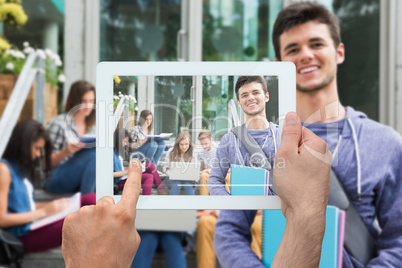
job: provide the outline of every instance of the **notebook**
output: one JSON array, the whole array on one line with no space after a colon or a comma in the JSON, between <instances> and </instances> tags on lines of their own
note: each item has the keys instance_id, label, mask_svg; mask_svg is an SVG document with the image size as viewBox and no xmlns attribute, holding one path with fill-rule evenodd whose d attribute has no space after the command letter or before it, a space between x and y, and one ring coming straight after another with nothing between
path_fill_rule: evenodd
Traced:
<instances>
[{"instance_id":1,"label":"notebook","mask_svg":"<svg viewBox=\"0 0 402 268\"><path fill-rule=\"evenodd\" d=\"M157 141L161 140L165 140L172 136L174 134L172 133L162 133L158 135L149 135L145 137L146 139L151 140Z\"/></svg>"},{"instance_id":2,"label":"notebook","mask_svg":"<svg viewBox=\"0 0 402 268\"><path fill-rule=\"evenodd\" d=\"M237 165L231 164L231 182L230 189L231 195L268 195L269 171L264 169Z\"/></svg>"},{"instance_id":3,"label":"notebook","mask_svg":"<svg viewBox=\"0 0 402 268\"><path fill-rule=\"evenodd\" d=\"M81 203L80 196L81 198L81 193L76 193L76 194L69 198L70 205L64 210L62 211L47 217L39 219L35 221L31 224L30 229L32 231L48 225L64 218L69 214L75 212L77 212L80 208Z\"/></svg>"},{"instance_id":4,"label":"notebook","mask_svg":"<svg viewBox=\"0 0 402 268\"><path fill-rule=\"evenodd\" d=\"M191 181L195 181L193 182L199 181L200 176L201 164L200 162L195 163L189 162L171 162L170 165L170 172L169 179L172 180Z\"/></svg>"},{"instance_id":5,"label":"notebook","mask_svg":"<svg viewBox=\"0 0 402 268\"><path fill-rule=\"evenodd\" d=\"M265 210L263 213L262 234L263 232L262 245L262 262L267 267L271 267L271 265L282 238L286 224L286 219L283 215L281 210ZM343 235L340 235L339 228L340 219L339 221L340 210L338 208L328 205L326 215L326 228L322 245L321 258L319 268L338 268L338 264L339 250L344 248L339 246L339 238Z\"/></svg>"}]
</instances>

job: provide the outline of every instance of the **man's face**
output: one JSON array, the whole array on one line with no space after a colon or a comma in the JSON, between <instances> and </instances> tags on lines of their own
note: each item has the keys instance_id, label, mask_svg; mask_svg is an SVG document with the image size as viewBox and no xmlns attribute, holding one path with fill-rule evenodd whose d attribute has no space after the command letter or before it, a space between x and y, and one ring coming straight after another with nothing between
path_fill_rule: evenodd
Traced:
<instances>
[{"instance_id":1,"label":"man's face","mask_svg":"<svg viewBox=\"0 0 402 268\"><path fill-rule=\"evenodd\" d=\"M311 21L304 24L296 26L283 33L280 37L280 50L282 61L292 61L296 66L296 74L297 90L304 92L312 92L326 88L331 85L336 85L336 79L337 65L343 62L344 58L344 48L342 44L335 48L327 25L315 21Z\"/></svg>"},{"instance_id":2,"label":"man's face","mask_svg":"<svg viewBox=\"0 0 402 268\"><path fill-rule=\"evenodd\" d=\"M267 101L268 103L269 98L269 94L264 92L261 84L256 82L251 82L253 83L246 84L239 88L238 94L239 96L239 100L237 100L238 105L242 108L246 115L251 116L261 115L265 117L265 105Z\"/></svg>"},{"instance_id":3,"label":"man's face","mask_svg":"<svg viewBox=\"0 0 402 268\"><path fill-rule=\"evenodd\" d=\"M200 143L202 147L205 151L210 151L212 148L212 137L211 139L207 138L203 138L205 139L200 140Z\"/></svg>"}]
</instances>

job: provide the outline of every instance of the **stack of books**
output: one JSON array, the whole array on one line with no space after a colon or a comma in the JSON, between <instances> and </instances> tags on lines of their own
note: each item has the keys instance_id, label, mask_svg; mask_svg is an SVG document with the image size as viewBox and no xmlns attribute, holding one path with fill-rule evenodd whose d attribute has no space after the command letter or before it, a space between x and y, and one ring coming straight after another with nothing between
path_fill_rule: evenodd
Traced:
<instances>
[{"instance_id":1,"label":"stack of books","mask_svg":"<svg viewBox=\"0 0 402 268\"><path fill-rule=\"evenodd\" d=\"M333 206L328 206L326 213L326 227L322 245L321 258L319 268L341 268L342 264L345 218L345 212ZM281 210L268 210L263 211L262 234L262 262L267 267L271 267L272 262L280 244L286 225L286 219L283 215Z\"/></svg>"},{"instance_id":2,"label":"stack of books","mask_svg":"<svg viewBox=\"0 0 402 268\"><path fill-rule=\"evenodd\" d=\"M268 195L269 171L264 169L245 166L235 165L231 164L231 178L230 191L231 195Z\"/></svg>"},{"instance_id":3,"label":"stack of books","mask_svg":"<svg viewBox=\"0 0 402 268\"><path fill-rule=\"evenodd\" d=\"M320 264L319 268L340 268L342 265L345 219L345 212L333 206L328 206L326 214L326 227L322 247ZM268 195L269 175L269 171L262 169L244 166L235 165L231 165L231 195ZM262 262L267 267L271 267L272 262L281 242L284 232L286 224L286 219L283 215L281 210L263 210L262 235Z\"/></svg>"}]
</instances>

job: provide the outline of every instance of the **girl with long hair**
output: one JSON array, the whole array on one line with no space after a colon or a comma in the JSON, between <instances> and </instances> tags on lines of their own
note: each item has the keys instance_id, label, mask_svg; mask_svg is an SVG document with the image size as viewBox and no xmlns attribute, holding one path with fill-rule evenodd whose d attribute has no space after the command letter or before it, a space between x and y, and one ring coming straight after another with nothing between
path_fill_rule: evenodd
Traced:
<instances>
[{"instance_id":1,"label":"girl with long hair","mask_svg":"<svg viewBox=\"0 0 402 268\"><path fill-rule=\"evenodd\" d=\"M130 142L131 142L131 138L128 131L124 128L120 128L115 131L114 136L114 165L113 171L114 183L118 186L120 191L122 190L126 181L126 177L124 178L128 173L128 170L124 170L123 159L122 155L125 155L125 149ZM151 162L145 164L145 169L142 174L142 195L149 195L151 194L153 183L156 186L159 194L168 194L167 189L163 185L161 181L160 177L154 164Z\"/></svg>"},{"instance_id":2,"label":"girl with long hair","mask_svg":"<svg viewBox=\"0 0 402 268\"><path fill-rule=\"evenodd\" d=\"M62 238L62 227L64 219L54 222L35 230L31 230L31 225L33 221L52 215L61 211L69 205L68 198L63 198L48 202L41 203L35 202L34 195L34 189L31 179L33 176L35 167L42 156L42 150L44 153L44 162L47 173L51 168L51 155L52 147L49 136L44 128L39 122L32 120L26 120L17 124L14 129L3 156L0 160L0 227L11 233L22 241L24 245L25 252L34 252L41 251L60 246ZM81 205L95 204L95 195L94 193L81 196Z\"/></svg>"},{"instance_id":3,"label":"girl with long hair","mask_svg":"<svg viewBox=\"0 0 402 268\"><path fill-rule=\"evenodd\" d=\"M130 130L130 134L133 141L131 147L132 151L133 149L132 156L140 159L143 155L146 159L147 163L153 162L156 167L165 147L165 143L163 139L157 140L149 140L145 137L152 134L154 124L153 115L151 111L147 110L143 110L140 114L138 122L138 125L134 127Z\"/></svg>"},{"instance_id":4,"label":"girl with long hair","mask_svg":"<svg viewBox=\"0 0 402 268\"><path fill-rule=\"evenodd\" d=\"M95 87L87 81L81 80L72 84L66 103L65 112L51 120L48 124L47 127L52 143L54 152L51 158L51 164L54 169L47 181L46 180L45 188L48 192L55 193L81 192L82 194L95 192L96 171L95 170L95 143L86 145L78 140L85 134L95 134Z\"/></svg>"},{"instance_id":5,"label":"girl with long hair","mask_svg":"<svg viewBox=\"0 0 402 268\"><path fill-rule=\"evenodd\" d=\"M194 147L191 141L191 135L187 132L181 132L176 138L174 145L168 152L168 156L164 164L163 170L165 174L169 176L170 162L194 162ZM170 192L171 195L178 195L182 187L184 188L186 195L194 195L194 190L191 181L186 181L176 180L171 182L172 186ZM186 184L190 184L188 186L181 186Z\"/></svg>"}]
</instances>

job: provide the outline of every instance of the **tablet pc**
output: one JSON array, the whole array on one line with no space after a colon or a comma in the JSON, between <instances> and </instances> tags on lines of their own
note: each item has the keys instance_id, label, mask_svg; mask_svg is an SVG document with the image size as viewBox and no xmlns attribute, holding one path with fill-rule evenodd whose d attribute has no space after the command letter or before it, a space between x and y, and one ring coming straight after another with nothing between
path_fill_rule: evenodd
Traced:
<instances>
[{"instance_id":1,"label":"tablet pc","mask_svg":"<svg viewBox=\"0 0 402 268\"><path fill-rule=\"evenodd\" d=\"M226 111L227 116L230 109L223 104L236 97L234 93L222 94L223 86L233 89L236 79L240 76L262 76L268 81L276 81L277 93L270 92L270 85L267 86L271 96L276 95L277 103L272 117L268 117L269 121L279 125L279 141L285 115L290 111L296 111L296 92L295 67L293 63L287 62L103 62L98 64L96 88L97 92L97 139L96 162L97 176L96 180L97 200L104 196L112 196L117 203L122 196L113 192L113 134L116 126L114 112L116 108L115 96L122 92L115 92L115 82L114 77L118 76L122 80L129 78L137 83L133 86L137 96L139 109L136 116L130 120L135 120L139 112L144 108L149 109L155 113L162 109L160 113L167 116L163 109L177 109L177 114L170 116L182 124L177 127L176 133L167 129L161 129L157 132L173 132L173 136L166 142L174 142L174 138L180 131L188 131L193 134L193 142L197 144L196 135L205 122L204 112L212 107L204 107L204 102L197 103L197 98L205 94L214 99L220 105L213 107L216 111ZM272 196L227 196L197 195L197 184L192 185L195 195L158 195L154 188L151 195L141 195L137 205L137 209L280 209L280 201L278 197ZM225 127L219 129L216 120L222 120L231 121L220 114L216 114L213 127L215 135L220 138L226 133L230 131L232 124L226 123ZM191 119L183 116L184 109L193 104ZM184 103L185 96L187 105L182 110L173 105L174 101ZM162 177L163 183L168 190L172 190L172 182L165 181L163 174L159 172ZM157 94L166 94L161 98L162 103L154 103ZM222 81L219 85L213 83L208 84L204 81ZM213 101L209 101L208 105L213 106ZM166 123L166 128L172 124ZM171 101L169 105L163 103Z\"/></svg>"}]
</instances>

